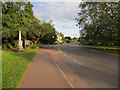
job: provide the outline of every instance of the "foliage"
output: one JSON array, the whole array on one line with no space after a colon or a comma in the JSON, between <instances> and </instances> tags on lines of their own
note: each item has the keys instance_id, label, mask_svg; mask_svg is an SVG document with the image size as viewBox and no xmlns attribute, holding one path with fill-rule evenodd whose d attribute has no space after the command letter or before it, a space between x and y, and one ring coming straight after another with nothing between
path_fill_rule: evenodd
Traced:
<instances>
[{"instance_id":1,"label":"foliage","mask_svg":"<svg viewBox=\"0 0 120 90\"><path fill-rule=\"evenodd\" d=\"M74 42L77 42L79 40L77 39L79 38L75 37L73 38Z\"/></svg>"},{"instance_id":2,"label":"foliage","mask_svg":"<svg viewBox=\"0 0 120 90\"><path fill-rule=\"evenodd\" d=\"M51 25L51 21L49 22L47 22L43 21L41 25L42 27L43 34L41 34L45 36L42 36L41 41L41 43L46 44L52 44L56 41L57 35L56 37L56 32L54 26L55 25ZM53 37L54 35L54 39Z\"/></svg>"},{"instance_id":3,"label":"foliage","mask_svg":"<svg viewBox=\"0 0 120 90\"><path fill-rule=\"evenodd\" d=\"M76 42L78 41L76 41L72 39L71 41L70 39L70 43Z\"/></svg>"},{"instance_id":4,"label":"foliage","mask_svg":"<svg viewBox=\"0 0 120 90\"><path fill-rule=\"evenodd\" d=\"M17 48L17 41L14 40L14 48Z\"/></svg>"},{"instance_id":5,"label":"foliage","mask_svg":"<svg viewBox=\"0 0 120 90\"><path fill-rule=\"evenodd\" d=\"M78 42L80 42L81 38L80 40L80 36L78 39Z\"/></svg>"},{"instance_id":6,"label":"foliage","mask_svg":"<svg viewBox=\"0 0 120 90\"><path fill-rule=\"evenodd\" d=\"M7 45L8 44L3 44L2 48L4 49L8 48Z\"/></svg>"},{"instance_id":7,"label":"foliage","mask_svg":"<svg viewBox=\"0 0 120 90\"><path fill-rule=\"evenodd\" d=\"M113 46L114 47L110 46L99 46L87 45L83 45L81 46L85 47L89 49L92 49L101 51L106 52L114 53L118 54L120 50L120 48L116 46L117 47Z\"/></svg>"},{"instance_id":8,"label":"foliage","mask_svg":"<svg viewBox=\"0 0 120 90\"><path fill-rule=\"evenodd\" d=\"M80 34L81 38L87 40L85 41L90 41L90 40L94 42L94 44L98 45L98 41L99 42L103 45L118 45L119 43L118 38L120 41L120 38L118 36L118 32L119 28L118 30L119 22L118 24L119 18L118 12L120 8L118 2L84 2L79 5L80 11L78 14L78 17L76 19L78 23L79 28L81 28Z\"/></svg>"},{"instance_id":9,"label":"foliage","mask_svg":"<svg viewBox=\"0 0 120 90\"><path fill-rule=\"evenodd\" d=\"M3 38L2 42L3 44L8 43L12 44L12 46L16 47L16 42L14 41L18 40L18 31L21 30L22 32L22 38L23 42L25 40L29 40L35 43L33 44L35 45L41 40L43 40L47 38L45 37L49 37L50 41L50 43L54 43L54 41L51 37L54 35L56 35L54 25L52 25L52 20L49 21L51 22L44 22L46 21L41 22L39 19L34 16L33 11L33 5L29 2L6 2L2 3L2 40Z\"/></svg>"},{"instance_id":10,"label":"foliage","mask_svg":"<svg viewBox=\"0 0 120 90\"><path fill-rule=\"evenodd\" d=\"M36 45L35 45L29 45L30 50L31 49L36 49L40 47Z\"/></svg>"},{"instance_id":11,"label":"foliage","mask_svg":"<svg viewBox=\"0 0 120 90\"><path fill-rule=\"evenodd\" d=\"M16 52L18 53L9 51L4 51L2 54L2 88L17 88L20 83L20 82L23 77L23 76L25 73L28 67L28 66L32 60L32 59L34 56L37 50L28 50L30 51L22 52Z\"/></svg>"},{"instance_id":12,"label":"foliage","mask_svg":"<svg viewBox=\"0 0 120 90\"><path fill-rule=\"evenodd\" d=\"M66 43L70 43L70 40L69 39L65 39Z\"/></svg>"},{"instance_id":13,"label":"foliage","mask_svg":"<svg viewBox=\"0 0 120 90\"><path fill-rule=\"evenodd\" d=\"M14 48L13 47L11 43L8 43L8 47L10 48Z\"/></svg>"},{"instance_id":14,"label":"foliage","mask_svg":"<svg viewBox=\"0 0 120 90\"><path fill-rule=\"evenodd\" d=\"M60 36L62 36L62 39L65 39L64 34L60 32Z\"/></svg>"},{"instance_id":15,"label":"foliage","mask_svg":"<svg viewBox=\"0 0 120 90\"><path fill-rule=\"evenodd\" d=\"M62 38L62 42L65 43L66 43L65 37L63 40Z\"/></svg>"},{"instance_id":16,"label":"foliage","mask_svg":"<svg viewBox=\"0 0 120 90\"><path fill-rule=\"evenodd\" d=\"M4 4L2 4L2 35L3 41L2 39L4 45L4 43L9 43L7 42L12 43L13 43L13 39L15 39L17 34L19 33L17 31L21 29L22 24L21 19L23 16L22 12L23 14L23 12L21 8L24 4L23 2L15 2L17 3L11 2L4 2Z\"/></svg>"}]
</instances>

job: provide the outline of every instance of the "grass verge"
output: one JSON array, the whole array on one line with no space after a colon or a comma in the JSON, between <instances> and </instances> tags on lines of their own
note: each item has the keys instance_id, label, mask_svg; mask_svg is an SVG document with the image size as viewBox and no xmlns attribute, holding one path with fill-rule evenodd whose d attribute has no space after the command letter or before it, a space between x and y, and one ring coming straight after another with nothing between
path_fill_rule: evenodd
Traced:
<instances>
[{"instance_id":1,"label":"grass verge","mask_svg":"<svg viewBox=\"0 0 120 90\"><path fill-rule=\"evenodd\" d=\"M20 52L4 51L2 54L2 88L17 88L20 83L20 82L22 79L28 67L28 66L32 60L37 51L38 50L29 50L25 52Z\"/></svg>"},{"instance_id":2,"label":"grass verge","mask_svg":"<svg viewBox=\"0 0 120 90\"><path fill-rule=\"evenodd\" d=\"M108 46L99 46L87 45L82 45L82 46L87 48L90 49L98 50L98 51L110 53L117 54L120 52L120 48L117 46L110 46L112 47Z\"/></svg>"}]
</instances>

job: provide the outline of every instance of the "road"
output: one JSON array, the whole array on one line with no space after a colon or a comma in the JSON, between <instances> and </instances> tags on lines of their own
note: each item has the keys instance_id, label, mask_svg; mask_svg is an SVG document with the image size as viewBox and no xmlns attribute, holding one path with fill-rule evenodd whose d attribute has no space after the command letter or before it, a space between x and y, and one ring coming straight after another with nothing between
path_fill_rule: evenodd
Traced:
<instances>
[{"instance_id":1,"label":"road","mask_svg":"<svg viewBox=\"0 0 120 90\"><path fill-rule=\"evenodd\" d=\"M78 45L78 43L70 43L70 44L47 46L46 46L43 48L39 49L32 61L19 87L22 88L117 88L118 86L118 57L107 55L89 50Z\"/></svg>"},{"instance_id":2,"label":"road","mask_svg":"<svg viewBox=\"0 0 120 90\"><path fill-rule=\"evenodd\" d=\"M58 65L59 65L66 75L68 75L68 78L73 78L70 80L73 85L77 87L80 87L79 83L80 84L84 82L85 87L92 88L114 88L118 87L118 57L107 55L100 53L92 51L89 50L85 48L78 45L78 43L73 43L71 44L59 45L59 49L63 52L63 54L59 54L60 58L61 56L61 61L57 61ZM67 69L69 69L69 73L68 71ZM67 68L66 70L64 69ZM68 73L70 74L67 74ZM84 86L83 87L84 89Z\"/></svg>"}]
</instances>

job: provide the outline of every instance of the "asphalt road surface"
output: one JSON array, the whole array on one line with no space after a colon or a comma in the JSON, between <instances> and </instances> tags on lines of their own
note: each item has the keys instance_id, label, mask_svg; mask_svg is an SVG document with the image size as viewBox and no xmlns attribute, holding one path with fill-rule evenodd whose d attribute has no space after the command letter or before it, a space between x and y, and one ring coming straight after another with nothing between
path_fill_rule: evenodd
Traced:
<instances>
[{"instance_id":1,"label":"asphalt road surface","mask_svg":"<svg viewBox=\"0 0 120 90\"><path fill-rule=\"evenodd\" d=\"M114 56L107 55L102 53L94 52L96 51L91 51L78 45L80 43L70 43L72 44L56 45L44 46L43 48L39 49L32 61L24 77L19 86L21 88L118 88L118 57Z\"/></svg>"},{"instance_id":2,"label":"asphalt road surface","mask_svg":"<svg viewBox=\"0 0 120 90\"><path fill-rule=\"evenodd\" d=\"M60 50L64 53L60 54L59 55L60 59L56 61L56 62L66 75L69 80L74 87L79 88L81 87L86 88L84 87L91 88L117 88L118 86L118 57L108 55L92 51L89 50L85 48L78 45L78 43L71 43L73 44L69 44L59 45L59 50Z\"/></svg>"}]
</instances>

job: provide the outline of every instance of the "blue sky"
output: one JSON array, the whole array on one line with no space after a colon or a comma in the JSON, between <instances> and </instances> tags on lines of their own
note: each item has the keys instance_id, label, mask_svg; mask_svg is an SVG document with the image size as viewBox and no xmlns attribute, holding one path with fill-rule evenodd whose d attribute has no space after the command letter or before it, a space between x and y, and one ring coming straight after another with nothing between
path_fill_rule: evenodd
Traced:
<instances>
[{"instance_id":1,"label":"blue sky","mask_svg":"<svg viewBox=\"0 0 120 90\"><path fill-rule=\"evenodd\" d=\"M79 29L80 28L76 27L77 22L75 20L76 17L78 12L79 12L79 2L30 2L35 6L33 7L34 15L41 20L49 21L52 20L55 25L55 27L58 32L62 32L65 36L78 37L79 37L80 33L79 35Z\"/></svg>"}]
</instances>

